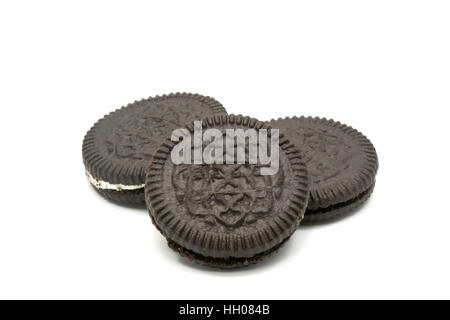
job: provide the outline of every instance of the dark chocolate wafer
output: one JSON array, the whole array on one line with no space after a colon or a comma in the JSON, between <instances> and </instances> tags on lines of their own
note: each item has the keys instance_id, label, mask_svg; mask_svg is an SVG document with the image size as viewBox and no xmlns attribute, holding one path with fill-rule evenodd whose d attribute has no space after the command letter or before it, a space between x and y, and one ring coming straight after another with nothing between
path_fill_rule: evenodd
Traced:
<instances>
[{"instance_id":1,"label":"dark chocolate wafer","mask_svg":"<svg viewBox=\"0 0 450 320\"><path fill-rule=\"evenodd\" d=\"M155 226L167 239L170 247L182 255L201 264L215 267L228 268L242 267L257 262L278 250L289 238L297 228L306 208L309 191L309 183L306 167L301 159L299 151L280 133L279 154L279 168L269 175L263 175L261 170L264 165L248 161L230 164L186 164L174 164L171 155L176 143L167 139L156 153L147 172L145 195L148 210ZM203 130L216 129L223 135L230 129L254 129L259 133L270 127L264 123L244 116L224 115L203 119ZM185 126L191 134L194 130L194 125ZM235 140L233 148L238 144Z\"/></svg>"},{"instance_id":2,"label":"dark chocolate wafer","mask_svg":"<svg viewBox=\"0 0 450 320\"><path fill-rule=\"evenodd\" d=\"M226 110L219 102L212 98L196 94L182 93L176 93L140 100L128 105L109 114L100 120L89 130L84 138L82 149L83 159L88 179L101 195L111 200L122 203L144 205L144 193L145 171L152 157L160 145L171 133L175 129L189 122L209 116L226 114Z\"/></svg>"},{"instance_id":3,"label":"dark chocolate wafer","mask_svg":"<svg viewBox=\"0 0 450 320\"><path fill-rule=\"evenodd\" d=\"M269 121L271 127L278 128L298 147L307 166L311 181L311 189L309 202L304 221L309 222L321 221L344 215L360 205L371 195L375 184L375 178L378 167L378 159L374 146L365 136L353 128L332 120L308 117L294 117Z\"/></svg>"}]
</instances>

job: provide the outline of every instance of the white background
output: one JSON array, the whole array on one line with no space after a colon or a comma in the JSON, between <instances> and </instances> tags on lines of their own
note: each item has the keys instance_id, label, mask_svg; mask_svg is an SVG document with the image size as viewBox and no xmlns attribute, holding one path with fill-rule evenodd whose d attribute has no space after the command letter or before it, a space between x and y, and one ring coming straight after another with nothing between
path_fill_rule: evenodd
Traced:
<instances>
[{"instance_id":1,"label":"white background","mask_svg":"<svg viewBox=\"0 0 450 320\"><path fill-rule=\"evenodd\" d=\"M450 256L449 163L448 140L450 96L450 2L444 1L163 1L2 1L0 5L0 105L1 109L0 258L0 298L251 298L450 298ZM188 91L216 97L231 112L251 115L262 120L293 115L311 115L332 118L353 126L368 136L377 148L380 165L375 191L369 202L355 214L336 223L311 227L302 227L279 253L261 264L243 270L223 272L195 266L173 253L151 223L146 211L117 206L101 198L87 183L81 157L81 145L84 134L99 117L129 102L146 97L175 91Z\"/></svg>"}]
</instances>

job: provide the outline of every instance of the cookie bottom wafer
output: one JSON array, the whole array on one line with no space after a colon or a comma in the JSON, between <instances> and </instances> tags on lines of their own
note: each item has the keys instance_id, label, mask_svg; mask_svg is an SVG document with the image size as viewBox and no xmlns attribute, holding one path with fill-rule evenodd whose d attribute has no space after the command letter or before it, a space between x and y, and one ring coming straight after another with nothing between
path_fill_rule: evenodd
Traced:
<instances>
[{"instance_id":1,"label":"cookie bottom wafer","mask_svg":"<svg viewBox=\"0 0 450 320\"><path fill-rule=\"evenodd\" d=\"M317 209L313 210L307 210L304 218L303 223L313 223L329 221L345 217L366 202L371 195L375 186L375 182L369 189L363 192L355 198L345 202L330 206L331 207Z\"/></svg>"},{"instance_id":2,"label":"cookie bottom wafer","mask_svg":"<svg viewBox=\"0 0 450 320\"><path fill-rule=\"evenodd\" d=\"M228 258L224 259L211 257L205 257L192 251L186 249L172 241L168 239L168 246L173 250L181 255L198 264L210 267L213 267L225 269L229 269L245 267L257 263L270 256L274 254L287 242L289 238L286 238L283 242L267 251L261 253L249 258Z\"/></svg>"},{"instance_id":3,"label":"cookie bottom wafer","mask_svg":"<svg viewBox=\"0 0 450 320\"><path fill-rule=\"evenodd\" d=\"M96 191L102 196L107 199L113 202L120 204L136 206L140 207L145 208L144 188L139 189L135 190L126 190L120 191L103 189L99 189L93 186Z\"/></svg>"}]
</instances>

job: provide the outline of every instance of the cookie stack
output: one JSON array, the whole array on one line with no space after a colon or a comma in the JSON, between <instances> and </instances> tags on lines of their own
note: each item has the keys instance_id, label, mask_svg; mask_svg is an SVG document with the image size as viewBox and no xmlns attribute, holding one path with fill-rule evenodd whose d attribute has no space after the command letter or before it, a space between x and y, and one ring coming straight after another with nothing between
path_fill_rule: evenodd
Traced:
<instances>
[{"instance_id":1,"label":"cookie stack","mask_svg":"<svg viewBox=\"0 0 450 320\"><path fill-rule=\"evenodd\" d=\"M89 181L102 196L112 201L128 205L146 205L154 225L167 240L170 248L200 264L223 268L236 268L255 263L277 251L297 229L300 223L312 223L341 217L367 200L374 188L378 164L375 148L367 138L355 129L332 120L307 117L292 117L265 122L239 115L228 115L224 107L215 99L196 94L176 93L137 101L107 115L96 123L84 137L82 151L86 174ZM252 161L252 150L260 151L268 148L272 157L276 155L276 170L270 174L263 174L267 164L258 153L257 161ZM202 132L215 134L209 141L220 141L211 153L214 161L203 156L209 149L201 140ZM194 157L194 161L181 163L174 160L172 155L179 152L182 143L193 147L181 152L185 160ZM243 140L235 137L225 142L218 140L230 132L247 133ZM264 133L278 145L261 149ZM195 158L198 147L202 161ZM253 141L249 132L255 132Z\"/></svg>"}]
</instances>

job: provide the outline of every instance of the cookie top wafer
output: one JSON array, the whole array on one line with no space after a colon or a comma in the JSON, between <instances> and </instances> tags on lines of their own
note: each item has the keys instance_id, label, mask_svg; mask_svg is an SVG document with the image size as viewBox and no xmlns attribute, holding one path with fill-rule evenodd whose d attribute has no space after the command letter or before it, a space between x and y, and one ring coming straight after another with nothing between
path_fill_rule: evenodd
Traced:
<instances>
[{"instance_id":1,"label":"cookie top wafer","mask_svg":"<svg viewBox=\"0 0 450 320\"><path fill-rule=\"evenodd\" d=\"M297 228L306 208L309 188L309 182L305 165L295 147L280 133L279 138L279 169L271 175L262 175L261 164L251 164L247 161L241 164L173 164L171 153L177 143L167 139L157 151L147 172L145 195L148 210L155 225L168 240L172 248L177 247L180 253L190 252L189 256L201 263L217 266L239 266L247 264L252 258L266 255L286 241ZM224 137L229 129L253 129L257 132L270 128L267 124L248 117L228 115L207 118L202 121L204 131L208 129L216 129ZM191 134L194 130L194 125L187 125L187 129ZM233 147L238 145L235 139Z\"/></svg>"},{"instance_id":2,"label":"cookie top wafer","mask_svg":"<svg viewBox=\"0 0 450 320\"><path fill-rule=\"evenodd\" d=\"M307 166L311 181L310 199L307 208L311 210L325 208L354 199L373 187L378 167L378 161L375 149L371 142L362 134L353 128L337 122L323 118L301 117L293 117L284 119L272 120L268 123L274 128L278 128L298 147Z\"/></svg>"},{"instance_id":3,"label":"cookie top wafer","mask_svg":"<svg viewBox=\"0 0 450 320\"><path fill-rule=\"evenodd\" d=\"M146 167L162 141L170 135L173 129L177 128L186 123L208 116L226 114L224 107L215 99L196 94L182 93L175 93L141 100L130 104L107 115L96 123L88 132L84 138L82 150L84 162L88 176L92 184L101 189L133 190L144 186Z\"/></svg>"}]
</instances>

